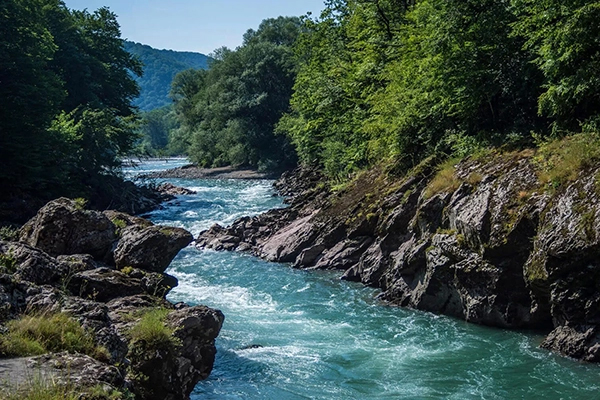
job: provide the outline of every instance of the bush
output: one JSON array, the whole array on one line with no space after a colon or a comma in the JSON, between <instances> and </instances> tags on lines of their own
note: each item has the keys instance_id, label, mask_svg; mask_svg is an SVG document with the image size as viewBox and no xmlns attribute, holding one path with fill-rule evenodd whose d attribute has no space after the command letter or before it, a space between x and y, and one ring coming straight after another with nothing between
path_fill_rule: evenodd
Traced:
<instances>
[{"instance_id":1,"label":"bush","mask_svg":"<svg viewBox=\"0 0 600 400\"><path fill-rule=\"evenodd\" d=\"M17 241L19 236L19 230L15 227L7 226L3 226L1 227L0 228L0 240L11 241Z\"/></svg>"}]
</instances>

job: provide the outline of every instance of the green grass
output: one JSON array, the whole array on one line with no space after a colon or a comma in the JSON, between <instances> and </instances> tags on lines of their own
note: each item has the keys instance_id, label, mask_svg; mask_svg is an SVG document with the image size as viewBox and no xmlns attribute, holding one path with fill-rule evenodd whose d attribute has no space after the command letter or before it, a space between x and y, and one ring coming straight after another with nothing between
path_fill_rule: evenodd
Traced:
<instances>
[{"instance_id":1,"label":"green grass","mask_svg":"<svg viewBox=\"0 0 600 400\"><path fill-rule=\"evenodd\" d=\"M460 186L461 182L455 173L456 165L460 159L452 158L443 163L439 166L435 175L425 190L424 196L428 199L439 193L446 192L453 192Z\"/></svg>"},{"instance_id":2,"label":"green grass","mask_svg":"<svg viewBox=\"0 0 600 400\"><path fill-rule=\"evenodd\" d=\"M9 390L0 391L1 398L5 400L79 400L79 393L72 388L67 386L52 384L48 382L37 379L23 387L19 387Z\"/></svg>"},{"instance_id":3,"label":"green grass","mask_svg":"<svg viewBox=\"0 0 600 400\"><path fill-rule=\"evenodd\" d=\"M69 351L82 353L102 361L108 360L109 356L106 349L95 344L93 336L84 330L79 323L67 315L61 313L47 314L27 315L7 323L7 333L0 335L0 353L5 356L16 357L45 354L51 352Z\"/></svg>"},{"instance_id":4,"label":"green grass","mask_svg":"<svg viewBox=\"0 0 600 400\"><path fill-rule=\"evenodd\" d=\"M535 157L535 162L538 169L538 178L540 183L550 188L555 189L576 180L581 171L593 165L596 161L600 160L600 139L597 134L585 133L581 133L541 144Z\"/></svg>"},{"instance_id":5,"label":"green grass","mask_svg":"<svg viewBox=\"0 0 600 400\"><path fill-rule=\"evenodd\" d=\"M24 385L9 389L0 390L0 397L4 400L133 400L134 398L129 392L124 392L98 385L88 388L78 388L70 384L63 385L55 383L46 379L43 379L39 378L32 379Z\"/></svg>"},{"instance_id":6,"label":"green grass","mask_svg":"<svg viewBox=\"0 0 600 400\"><path fill-rule=\"evenodd\" d=\"M147 348L165 348L179 345L179 340L173 336L174 330L166 325L165 320L170 310L162 308L155 308L147 311L143 314L138 322L128 332L133 344L141 344Z\"/></svg>"}]
</instances>

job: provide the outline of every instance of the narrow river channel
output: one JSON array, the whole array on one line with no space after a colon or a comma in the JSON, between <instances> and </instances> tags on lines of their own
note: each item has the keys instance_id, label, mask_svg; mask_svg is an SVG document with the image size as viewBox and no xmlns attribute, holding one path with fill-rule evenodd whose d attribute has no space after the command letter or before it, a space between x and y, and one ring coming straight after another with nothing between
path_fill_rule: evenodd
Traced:
<instances>
[{"instance_id":1,"label":"narrow river channel","mask_svg":"<svg viewBox=\"0 0 600 400\"><path fill-rule=\"evenodd\" d=\"M534 334L481 327L443 316L386 306L375 300L376 291L358 284L339 281L339 273L298 271L287 265L269 263L244 254L198 250L190 246L181 252L167 272L179 278L179 286L168 295L171 301L205 305L222 310L227 318L217 342L218 354L213 372L208 380L199 383L192 395L192 399L458 399L600 399L600 367L563 358L538 348L543 337ZM245 215L253 215L282 205L281 199L273 196L272 181L200 180L184 180L170 179L171 183L198 191L196 195L183 196L150 215L155 223L184 227L196 235L216 222L226 225ZM136 171L149 171L174 167L185 161L156 161L143 163Z\"/></svg>"}]
</instances>

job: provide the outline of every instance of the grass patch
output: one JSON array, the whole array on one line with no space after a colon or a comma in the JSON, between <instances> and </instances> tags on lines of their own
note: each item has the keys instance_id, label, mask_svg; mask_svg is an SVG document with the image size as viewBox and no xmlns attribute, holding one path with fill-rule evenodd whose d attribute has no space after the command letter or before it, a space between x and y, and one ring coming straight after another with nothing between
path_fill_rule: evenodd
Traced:
<instances>
[{"instance_id":1,"label":"grass patch","mask_svg":"<svg viewBox=\"0 0 600 400\"><path fill-rule=\"evenodd\" d=\"M79 396L80 394L71 387L62 385L57 385L37 379L23 387L21 387L11 390L6 390L0 391L0 395L2 395L2 399L9 400L79 400Z\"/></svg>"},{"instance_id":2,"label":"grass patch","mask_svg":"<svg viewBox=\"0 0 600 400\"><path fill-rule=\"evenodd\" d=\"M586 133L582 133L549 142L543 143L540 147L534 159L538 169L538 178L542 184L550 188L555 189L577 179L579 172L591 166L600 159L600 139L597 134Z\"/></svg>"},{"instance_id":3,"label":"grass patch","mask_svg":"<svg viewBox=\"0 0 600 400\"><path fill-rule=\"evenodd\" d=\"M180 344L180 340L173 336L174 330L166 325L165 320L170 310L162 308L156 308L147 311L143 314L138 322L128 332L133 344L141 344L145 347L154 349L161 348L170 348Z\"/></svg>"},{"instance_id":4,"label":"grass patch","mask_svg":"<svg viewBox=\"0 0 600 400\"><path fill-rule=\"evenodd\" d=\"M1 227L0 228L0 240L9 241L18 241L19 235L19 231L17 228L9 226L3 226Z\"/></svg>"},{"instance_id":5,"label":"grass patch","mask_svg":"<svg viewBox=\"0 0 600 400\"><path fill-rule=\"evenodd\" d=\"M477 172L473 172L468 176L467 181L470 185L475 186L477 186L483 180L483 176L481 173Z\"/></svg>"},{"instance_id":6,"label":"grass patch","mask_svg":"<svg viewBox=\"0 0 600 400\"><path fill-rule=\"evenodd\" d=\"M64 313L47 314L25 316L7 323L7 332L0 336L0 353L4 356L18 357L43 354L64 351L77 352L88 355L101 361L107 361L109 357L107 350L95 344L93 336L84 330L79 323Z\"/></svg>"},{"instance_id":7,"label":"grass patch","mask_svg":"<svg viewBox=\"0 0 600 400\"><path fill-rule=\"evenodd\" d=\"M5 254L0 254L0 273L12 274L16 272L17 268L17 261L13 255L9 253L3 253Z\"/></svg>"},{"instance_id":8,"label":"grass patch","mask_svg":"<svg viewBox=\"0 0 600 400\"><path fill-rule=\"evenodd\" d=\"M452 158L439 165L435 175L426 188L424 194L425 198L430 198L439 193L446 192L451 192L457 189L461 185L461 180L457 177L455 172L456 168L456 165L460 160L456 158Z\"/></svg>"},{"instance_id":9,"label":"grass patch","mask_svg":"<svg viewBox=\"0 0 600 400\"><path fill-rule=\"evenodd\" d=\"M123 392L110 388L98 385L88 388L79 388L70 384L63 385L55 383L46 379L42 379L38 377L34 379L22 386L15 388L0 390L0 395L3 400L134 400L134 396L127 391Z\"/></svg>"},{"instance_id":10,"label":"grass patch","mask_svg":"<svg viewBox=\"0 0 600 400\"><path fill-rule=\"evenodd\" d=\"M78 210L85 210L87 206L88 202L88 200L84 198L79 197L74 199L75 207Z\"/></svg>"}]
</instances>

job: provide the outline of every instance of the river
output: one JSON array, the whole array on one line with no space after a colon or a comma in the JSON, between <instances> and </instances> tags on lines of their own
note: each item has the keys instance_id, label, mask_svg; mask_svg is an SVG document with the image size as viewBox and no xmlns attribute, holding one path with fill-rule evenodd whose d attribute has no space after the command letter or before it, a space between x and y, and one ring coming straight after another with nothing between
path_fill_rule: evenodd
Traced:
<instances>
[{"instance_id":1,"label":"river","mask_svg":"<svg viewBox=\"0 0 600 400\"><path fill-rule=\"evenodd\" d=\"M600 367L567 359L538 348L543 337L535 334L482 327L444 316L387 306L375 300L378 291L356 284L339 280L339 273L294 270L289 265L269 263L244 254L199 250L189 246L178 255L167 272L179 278L179 286L169 294L169 301L205 305L222 310L226 317L217 345L218 353L213 372L208 380L199 383L192 395L193 400L208 399L494 399L600 399ZM253 215L283 205L280 198L273 196L272 181L198 180L170 179L171 183L198 191L196 195L182 196L150 215L155 223L184 227L196 235L214 223L227 224L244 215ZM151 171L184 164L184 159L170 162L156 161L144 163L136 171Z\"/></svg>"}]
</instances>

